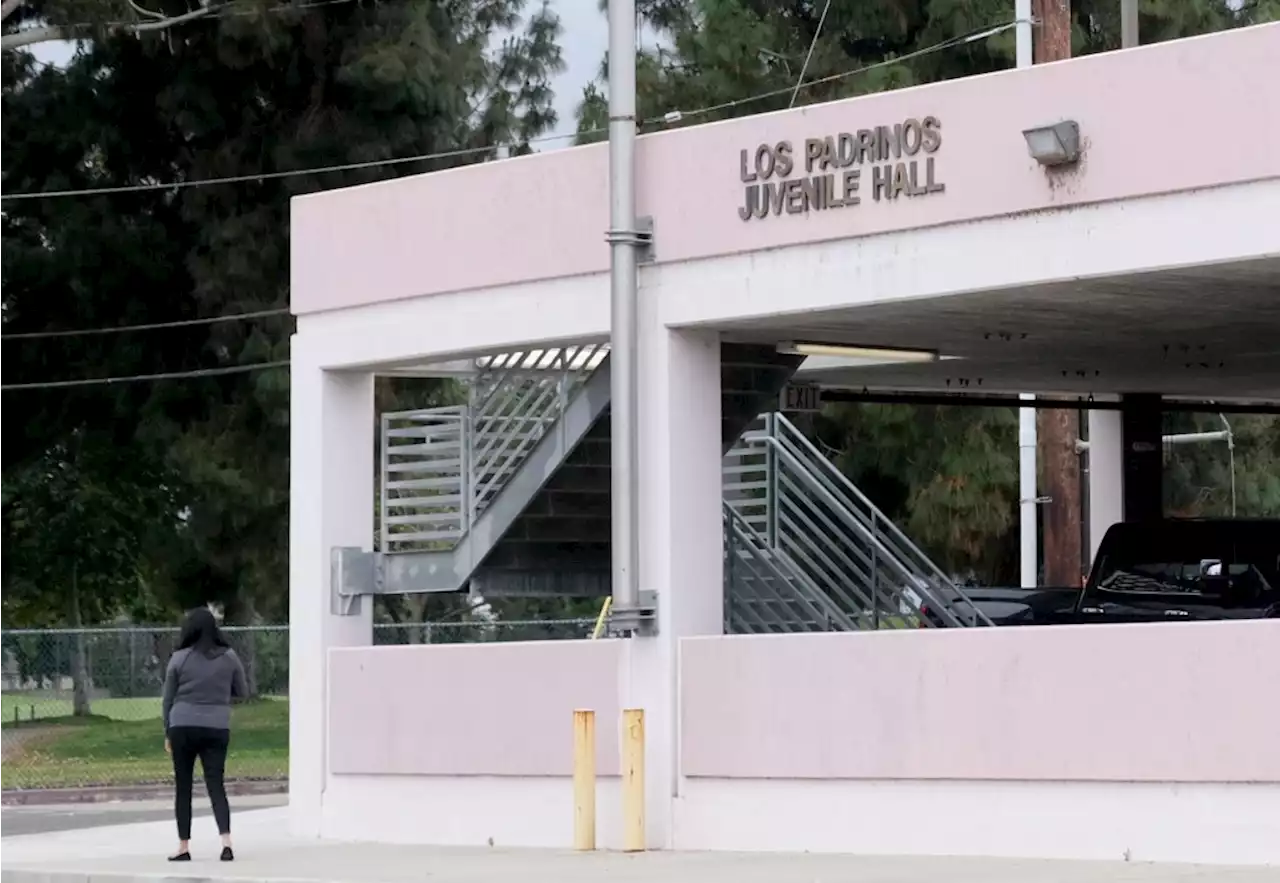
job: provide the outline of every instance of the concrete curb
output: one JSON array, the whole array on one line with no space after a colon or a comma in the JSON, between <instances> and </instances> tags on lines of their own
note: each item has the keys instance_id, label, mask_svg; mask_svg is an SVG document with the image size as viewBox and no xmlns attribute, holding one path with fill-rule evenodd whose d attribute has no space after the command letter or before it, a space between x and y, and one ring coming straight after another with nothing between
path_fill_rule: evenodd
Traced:
<instances>
[{"instance_id":1,"label":"concrete curb","mask_svg":"<svg viewBox=\"0 0 1280 883\"><path fill-rule=\"evenodd\" d=\"M255 876L251 874L233 875L229 873L225 876L196 870L189 872L167 872L145 873L125 871L101 871L68 869L4 868L0 875L1 883L328 883L314 878L299 878L272 876Z\"/></svg>"},{"instance_id":2,"label":"concrete curb","mask_svg":"<svg viewBox=\"0 0 1280 883\"><path fill-rule=\"evenodd\" d=\"M150 785L144 786L49 789L13 790L3 792L0 801L4 806L54 805L167 799L172 795L172 785ZM227 783L228 794L234 796L247 796L288 793L288 781L232 781ZM9 880L6 870L4 879Z\"/></svg>"},{"instance_id":3,"label":"concrete curb","mask_svg":"<svg viewBox=\"0 0 1280 883\"><path fill-rule=\"evenodd\" d=\"M223 876L195 871L187 873L175 872L142 873L125 871L101 871L68 869L4 868L0 875L1 883L178 883L183 880L192 883L260 883L320 883L302 879L245 875L235 876Z\"/></svg>"}]
</instances>

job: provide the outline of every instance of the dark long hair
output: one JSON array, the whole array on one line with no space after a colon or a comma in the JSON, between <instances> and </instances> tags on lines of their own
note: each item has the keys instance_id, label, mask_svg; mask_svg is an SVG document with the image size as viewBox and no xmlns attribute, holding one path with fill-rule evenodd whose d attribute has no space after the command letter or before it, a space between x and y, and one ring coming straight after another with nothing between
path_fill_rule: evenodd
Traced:
<instances>
[{"instance_id":1,"label":"dark long hair","mask_svg":"<svg viewBox=\"0 0 1280 883\"><path fill-rule=\"evenodd\" d=\"M178 649L191 649L209 658L214 658L224 652L230 646L219 628L212 612L206 607L199 607L188 612L182 625Z\"/></svg>"}]
</instances>

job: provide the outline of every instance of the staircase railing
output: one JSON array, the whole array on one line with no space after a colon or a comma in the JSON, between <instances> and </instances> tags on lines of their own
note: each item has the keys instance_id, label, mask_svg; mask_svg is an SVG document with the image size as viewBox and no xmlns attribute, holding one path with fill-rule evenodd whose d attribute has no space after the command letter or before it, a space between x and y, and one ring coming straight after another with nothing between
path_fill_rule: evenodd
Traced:
<instances>
[{"instance_id":1,"label":"staircase railing","mask_svg":"<svg viewBox=\"0 0 1280 883\"><path fill-rule=\"evenodd\" d=\"M449 549L467 530L468 471L466 467L466 407L456 406L382 414L380 422L381 462L379 496L378 550L386 552Z\"/></svg>"},{"instance_id":2,"label":"staircase railing","mask_svg":"<svg viewBox=\"0 0 1280 883\"><path fill-rule=\"evenodd\" d=\"M380 550L386 552L437 551L452 548L494 500L585 381L607 355L607 344L591 344L561 348L505 353L476 360L476 374L468 382L468 404L385 414L381 420Z\"/></svg>"},{"instance_id":3,"label":"staircase railing","mask_svg":"<svg viewBox=\"0 0 1280 883\"><path fill-rule=\"evenodd\" d=\"M844 612L806 578L789 559L778 554L767 541L727 500L724 504L725 546L725 633L764 633L810 631L852 630L858 627Z\"/></svg>"},{"instance_id":4,"label":"staircase railing","mask_svg":"<svg viewBox=\"0 0 1280 883\"><path fill-rule=\"evenodd\" d=\"M990 620L970 604L962 591L863 494L782 414L769 414L750 428L726 460L726 503L764 538L776 555L790 563L806 584L831 600L857 628L885 628L940 624L948 626L991 625Z\"/></svg>"}]
</instances>

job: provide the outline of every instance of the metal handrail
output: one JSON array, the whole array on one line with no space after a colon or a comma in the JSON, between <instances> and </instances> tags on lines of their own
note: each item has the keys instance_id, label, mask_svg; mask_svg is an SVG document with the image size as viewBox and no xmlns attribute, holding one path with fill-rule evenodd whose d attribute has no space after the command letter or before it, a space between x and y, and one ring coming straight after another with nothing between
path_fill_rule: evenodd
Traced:
<instances>
[{"instance_id":1,"label":"metal handrail","mask_svg":"<svg viewBox=\"0 0 1280 883\"><path fill-rule=\"evenodd\" d=\"M379 551L403 551L451 547L468 529L466 508L463 504L466 494L466 432L464 407L447 406L435 409L384 413L380 419L380 456L377 542Z\"/></svg>"},{"instance_id":2,"label":"metal handrail","mask_svg":"<svg viewBox=\"0 0 1280 883\"><path fill-rule=\"evenodd\" d=\"M894 522L883 515L875 504L816 447L785 415L780 413L772 415L776 427L780 427L787 441L802 448L809 456L808 460L833 480L847 494L863 505L885 528L924 568L932 571L934 576L947 583L953 582L944 573Z\"/></svg>"},{"instance_id":3,"label":"metal handrail","mask_svg":"<svg viewBox=\"0 0 1280 883\"><path fill-rule=\"evenodd\" d=\"M876 573L880 568L888 569L900 583L910 584L912 590L922 594L938 608L938 614L951 626L963 625L952 614L948 607L933 595L926 586L916 581L918 575L877 535L874 518L869 528L834 490L824 475L806 467L793 453L784 441L770 437L765 443L776 446L778 456L783 465L790 467L792 474L799 476L804 485L803 490L813 493L833 512L840 523L847 529L851 529L869 548L868 570L875 595ZM895 590L888 585L889 594L896 597L903 595L901 589ZM870 608L875 615L876 607L874 599Z\"/></svg>"},{"instance_id":4,"label":"metal handrail","mask_svg":"<svg viewBox=\"0 0 1280 883\"><path fill-rule=\"evenodd\" d=\"M764 496L737 500L737 505L769 510L763 515L755 514L770 526L773 548L792 551L810 583L845 607L868 611L876 628L881 624L884 604L906 601L906 588L923 601L945 625L993 624L930 559L811 443L784 415L764 415L763 428L748 432L733 453L742 461L754 449L764 455L764 464L755 468L767 473L765 480L754 485ZM967 603L966 617L957 616L956 606ZM928 617L916 617L919 625L934 625ZM888 573L890 583L882 586L879 573ZM896 621L901 618L896 612L886 614Z\"/></svg>"},{"instance_id":5,"label":"metal handrail","mask_svg":"<svg viewBox=\"0 0 1280 883\"><path fill-rule=\"evenodd\" d=\"M725 526L726 568L726 619L738 608L754 615L758 632L806 630L792 627L793 623L785 619L766 619L753 609L747 599L735 599L735 593L741 593L743 584L736 579L735 568L745 566L750 570L756 586L768 589L772 584L790 586L795 592L794 597L787 597L774 590L772 599L754 598L750 601L769 600L786 605L799 604L814 622L826 620L828 629L854 630L857 626L786 554L771 546L729 502L725 501L722 509Z\"/></svg>"},{"instance_id":6,"label":"metal handrail","mask_svg":"<svg viewBox=\"0 0 1280 883\"><path fill-rule=\"evenodd\" d=\"M948 619L953 619L952 625L968 625L954 616L954 607L959 603L966 604L971 615L980 625L991 626L995 625L938 566L842 472L786 417L781 413L773 415L774 426L781 429L781 439L793 447L798 447L809 455L806 459L814 474L835 490L861 504L869 518L873 537L881 547L888 546L893 557L921 570L912 575L922 580L911 588L929 597L941 617L946 610ZM942 588L952 593L953 598L937 598L934 588Z\"/></svg>"}]
</instances>

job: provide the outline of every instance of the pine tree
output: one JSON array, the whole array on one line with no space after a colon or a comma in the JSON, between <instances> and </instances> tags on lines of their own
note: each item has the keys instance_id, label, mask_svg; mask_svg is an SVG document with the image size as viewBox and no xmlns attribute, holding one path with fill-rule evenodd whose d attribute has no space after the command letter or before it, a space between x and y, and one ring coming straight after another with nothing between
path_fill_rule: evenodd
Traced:
<instances>
[{"instance_id":1,"label":"pine tree","mask_svg":"<svg viewBox=\"0 0 1280 883\"><path fill-rule=\"evenodd\" d=\"M249 0L213 5L210 14L156 31L101 26L112 15L135 14L109 5L28 3L4 29L95 20L80 51L64 70L40 65L23 49L3 52L4 194L64 189L119 187L262 174L478 148L467 156L201 186L97 196L6 201L3 222L3 320L6 333L163 322L287 307L289 298L289 201L293 196L495 158L497 144L519 153L556 122L549 83L561 66L558 20L546 3L524 10L524 0L284 2ZM208 600L224 601L231 621L283 617L287 608L288 372L275 370L189 380L5 393L4 464L6 478L79 436L116 452L112 469L161 471L169 504L152 521L137 555L168 610ZM291 319L281 316L143 333L5 342L5 383L190 371L288 359ZM152 11L180 17L187 4L166 0ZM27 580L40 583L40 559L32 558Z\"/></svg>"}]
</instances>

